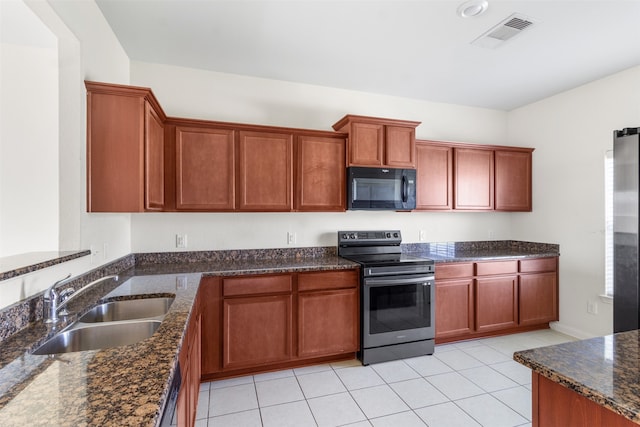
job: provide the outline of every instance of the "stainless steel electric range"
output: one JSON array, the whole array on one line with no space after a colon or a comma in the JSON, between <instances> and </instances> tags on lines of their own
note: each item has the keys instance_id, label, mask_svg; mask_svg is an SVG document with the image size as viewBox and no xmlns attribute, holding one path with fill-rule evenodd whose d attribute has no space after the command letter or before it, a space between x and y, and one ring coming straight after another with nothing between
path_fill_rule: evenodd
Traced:
<instances>
[{"instance_id":1,"label":"stainless steel electric range","mask_svg":"<svg viewBox=\"0 0 640 427\"><path fill-rule=\"evenodd\" d=\"M338 231L338 255L361 264L361 339L359 357L364 365L410 357L433 354L435 334L435 282L434 277L435 265L434 260L403 254L400 246L402 239L400 230L380 230L376 231Z\"/></svg>"}]
</instances>

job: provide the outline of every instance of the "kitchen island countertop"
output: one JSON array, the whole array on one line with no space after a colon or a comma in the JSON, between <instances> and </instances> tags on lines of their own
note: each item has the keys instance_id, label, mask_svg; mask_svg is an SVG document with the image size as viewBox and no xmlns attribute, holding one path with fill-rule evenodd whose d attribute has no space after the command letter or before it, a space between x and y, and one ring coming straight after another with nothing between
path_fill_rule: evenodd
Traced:
<instances>
[{"instance_id":1,"label":"kitchen island countertop","mask_svg":"<svg viewBox=\"0 0 640 427\"><path fill-rule=\"evenodd\" d=\"M536 373L554 382L562 385L596 403L640 425L640 331L636 330L611 335L522 351L514 353L514 360L532 369Z\"/></svg>"}]
</instances>

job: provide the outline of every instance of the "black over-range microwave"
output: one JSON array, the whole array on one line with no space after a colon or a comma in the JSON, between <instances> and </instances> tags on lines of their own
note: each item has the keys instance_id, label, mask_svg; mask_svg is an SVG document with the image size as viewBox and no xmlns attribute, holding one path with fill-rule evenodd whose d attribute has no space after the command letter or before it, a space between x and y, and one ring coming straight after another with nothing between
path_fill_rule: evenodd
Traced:
<instances>
[{"instance_id":1,"label":"black over-range microwave","mask_svg":"<svg viewBox=\"0 0 640 427\"><path fill-rule=\"evenodd\" d=\"M347 209L352 210L411 210L416 208L416 169L404 169L357 167L348 167L347 172Z\"/></svg>"}]
</instances>

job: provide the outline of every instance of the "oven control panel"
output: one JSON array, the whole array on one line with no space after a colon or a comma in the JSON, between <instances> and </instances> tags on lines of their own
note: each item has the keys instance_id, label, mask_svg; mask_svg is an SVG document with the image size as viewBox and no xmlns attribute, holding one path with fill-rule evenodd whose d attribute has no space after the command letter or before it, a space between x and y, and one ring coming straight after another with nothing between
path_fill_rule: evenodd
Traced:
<instances>
[{"instance_id":1,"label":"oven control panel","mask_svg":"<svg viewBox=\"0 0 640 427\"><path fill-rule=\"evenodd\" d=\"M401 243L402 239L400 230L379 230L375 231L338 231L338 245L385 245L393 244L398 245Z\"/></svg>"}]
</instances>

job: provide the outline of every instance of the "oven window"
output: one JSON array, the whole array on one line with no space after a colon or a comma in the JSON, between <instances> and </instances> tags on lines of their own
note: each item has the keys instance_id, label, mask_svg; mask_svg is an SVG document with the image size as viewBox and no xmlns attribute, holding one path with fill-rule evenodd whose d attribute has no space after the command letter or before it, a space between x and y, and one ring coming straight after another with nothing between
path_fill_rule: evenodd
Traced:
<instances>
[{"instance_id":1,"label":"oven window","mask_svg":"<svg viewBox=\"0 0 640 427\"><path fill-rule=\"evenodd\" d=\"M431 313L430 286L421 284L411 284L409 285L399 285L375 287L370 287L370 307L369 318L370 334L377 334L429 327L431 326Z\"/></svg>"}]
</instances>

